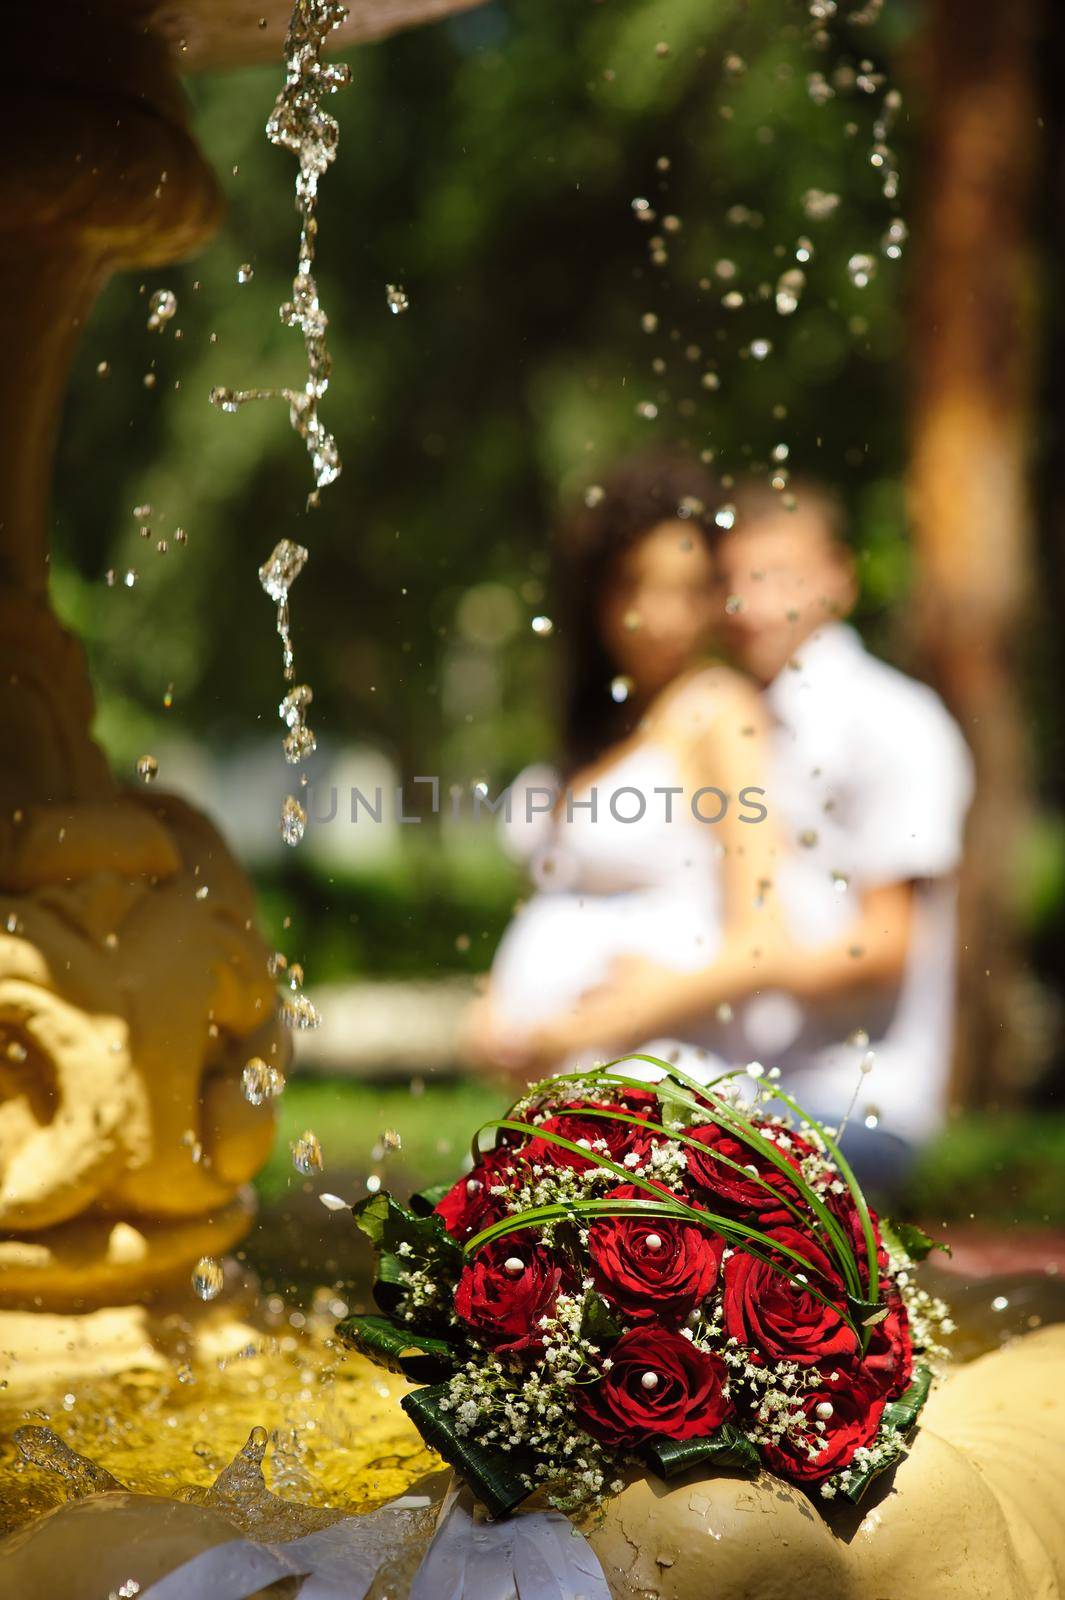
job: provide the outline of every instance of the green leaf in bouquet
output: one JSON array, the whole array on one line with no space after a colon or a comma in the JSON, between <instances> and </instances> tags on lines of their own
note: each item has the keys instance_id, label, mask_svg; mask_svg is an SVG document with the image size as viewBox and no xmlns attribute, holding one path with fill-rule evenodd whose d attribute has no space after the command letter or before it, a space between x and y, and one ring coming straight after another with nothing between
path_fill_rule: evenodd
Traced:
<instances>
[{"instance_id":1,"label":"green leaf in bouquet","mask_svg":"<svg viewBox=\"0 0 1065 1600\"><path fill-rule=\"evenodd\" d=\"M848 1296L847 1300L848 1306L857 1325L864 1328L871 1328L884 1321L889 1314L890 1307L883 1302Z\"/></svg>"},{"instance_id":2,"label":"green leaf in bouquet","mask_svg":"<svg viewBox=\"0 0 1065 1600\"><path fill-rule=\"evenodd\" d=\"M910 1384L898 1398L888 1403L884 1412L884 1422L904 1434L910 1433L916 1425L921 1411L928 1397L933 1376L931 1370L920 1364L914 1370Z\"/></svg>"},{"instance_id":3,"label":"green leaf in bouquet","mask_svg":"<svg viewBox=\"0 0 1065 1600\"><path fill-rule=\"evenodd\" d=\"M892 1220L881 1221L881 1231L887 1245L913 1262L923 1261L935 1249L941 1250L949 1256L952 1252L950 1245L943 1241L934 1239L915 1223Z\"/></svg>"},{"instance_id":4,"label":"green leaf in bouquet","mask_svg":"<svg viewBox=\"0 0 1065 1600\"><path fill-rule=\"evenodd\" d=\"M505 1451L497 1446L483 1444L471 1435L457 1432L452 1412L441 1409L440 1402L448 1395L447 1385L440 1384L412 1391L401 1400L402 1407L418 1429L425 1443L445 1459L466 1482L495 1519L505 1516L533 1492L526 1479L531 1479L538 1459L530 1452L513 1449Z\"/></svg>"},{"instance_id":5,"label":"green leaf in bouquet","mask_svg":"<svg viewBox=\"0 0 1065 1600\"><path fill-rule=\"evenodd\" d=\"M410 1330L393 1322L389 1318L367 1315L347 1317L337 1325L337 1334L347 1344L376 1363L414 1382L426 1383L436 1381L449 1375L459 1363L459 1351L446 1340Z\"/></svg>"},{"instance_id":6,"label":"green leaf in bouquet","mask_svg":"<svg viewBox=\"0 0 1065 1600\"><path fill-rule=\"evenodd\" d=\"M713 1435L703 1438L682 1440L655 1439L642 1449L642 1458L653 1471L665 1479L674 1478L694 1468L708 1466L722 1470L756 1473L760 1466L760 1457L754 1444L735 1423L725 1423Z\"/></svg>"},{"instance_id":7,"label":"green leaf in bouquet","mask_svg":"<svg viewBox=\"0 0 1065 1600\"><path fill-rule=\"evenodd\" d=\"M405 1292L408 1276L411 1271L426 1273L433 1281L444 1285L457 1283L463 1264L463 1248L448 1234L440 1217L432 1213L420 1216L400 1205L385 1190L357 1202L352 1209L356 1224L378 1251L374 1299L387 1314L394 1313ZM442 1297L438 1311L426 1306L420 1319L429 1324L438 1323L445 1313L447 1297Z\"/></svg>"},{"instance_id":8,"label":"green leaf in bouquet","mask_svg":"<svg viewBox=\"0 0 1065 1600\"><path fill-rule=\"evenodd\" d=\"M411 1211L420 1216L428 1215L434 1212L436 1207L454 1185L445 1182L427 1187L413 1194L410 1199L409 1204Z\"/></svg>"},{"instance_id":9,"label":"green leaf in bouquet","mask_svg":"<svg viewBox=\"0 0 1065 1600\"><path fill-rule=\"evenodd\" d=\"M900 1438L891 1447L882 1453L876 1464L857 1472L849 1472L845 1485L841 1487L840 1492L844 1498L853 1504L858 1504L872 1483L885 1472L898 1463L907 1453L904 1441Z\"/></svg>"},{"instance_id":10,"label":"green leaf in bouquet","mask_svg":"<svg viewBox=\"0 0 1065 1600\"><path fill-rule=\"evenodd\" d=\"M619 1337L622 1331L611 1310L601 1296L594 1289L587 1292L584 1300L580 1332L580 1337L600 1347L611 1343Z\"/></svg>"}]
</instances>

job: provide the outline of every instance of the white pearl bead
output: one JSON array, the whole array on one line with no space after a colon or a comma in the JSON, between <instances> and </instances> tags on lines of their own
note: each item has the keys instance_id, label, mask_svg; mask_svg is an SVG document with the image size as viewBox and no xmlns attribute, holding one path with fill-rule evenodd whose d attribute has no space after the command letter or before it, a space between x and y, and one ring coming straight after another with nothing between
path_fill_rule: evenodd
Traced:
<instances>
[{"instance_id":1,"label":"white pearl bead","mask_svg":"<svg viewBox=\"0 0 1065 1600\"><path fill-rule=\"evenodd\" d=\"M483 1187L480 1180L470 1178L466 1184L466 1191L468 1196L472 1197L479 1193Z\"/></svg>"},{"instance_id":2,"label":"white pearl bead","mask_svg":"<svg viewBox=\"0 0 1065 1600\"><path fill-rule=\"evenodd\" d=\"M657 1387L659 1380L658 1375L652 1371L646 1371L641 1378L641 1384L644 1389L650 1391Z\"/></svg>"},{"instance_id":3,"label":"white pearl bead","mask_svg":"<svg viewBox=\"0 0 1065 1600\"><path fill-rule=\"evenodd\" d=\"M656 1252L662 1249L663 1243L662 1239L657 1233L651 1233L646 1236L645 1243L648 1250Z\"/></svg>"},{"instance_id":4,"label":"white pearl bead","mask_svg":"<svg viewBox=\"0 0 1065 1600\"><path fill-rule=\"evenodd\" d=\"M521 1259L513 1256L504 1261L504 1269L507 1274L514 1277L521 1275L525 1269L525 1265Z\"/></svg>"},{"instance_id":5,"label":"white pearl bead","mask_svg":"<svg viewBox=\"0 0 1065 1600\"><path fill-rule=\"evenodd\" d=\"M831 1402L824 1401L817 1404L815 1411L818 1418L822 1420L828 1420L834 1415L834 1408Z\"/></svg>"}]
</instances>

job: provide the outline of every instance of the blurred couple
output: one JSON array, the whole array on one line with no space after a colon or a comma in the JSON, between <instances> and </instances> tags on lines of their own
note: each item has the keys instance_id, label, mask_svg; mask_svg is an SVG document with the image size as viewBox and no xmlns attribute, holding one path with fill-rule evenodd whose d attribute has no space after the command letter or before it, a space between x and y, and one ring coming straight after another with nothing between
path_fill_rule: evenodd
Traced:
<instances>
[{"instance_id":1,"label":"blurred couple","mask_svg":"<svg viewBox=\"0 0 1065 1600\"><path fill-rule=\"evenodd\" d=\"M857 580L838 502L818 484L796 482L787 503L765 482L742 483L724 494L698 465L681 458L632 458L589 493L558 538L557 634L565 655L561 772L531 771L514 785L507 843L526 859L534 891L505 934L468 1028L471 1055L480 1065L529 1078L643 1047L701 1077L757 1060L808 1110L835 1127L849 1114L844 1150L873 1191L891 1192L903 1179L916 1149L941 1123L947 1104L953 1003L955 884L973 778L962 736L933 692L870 655L846 620L857 600ZM520 803L528 787L558 789L554 808L546 813Z\"/></svg>"}]
</instances>

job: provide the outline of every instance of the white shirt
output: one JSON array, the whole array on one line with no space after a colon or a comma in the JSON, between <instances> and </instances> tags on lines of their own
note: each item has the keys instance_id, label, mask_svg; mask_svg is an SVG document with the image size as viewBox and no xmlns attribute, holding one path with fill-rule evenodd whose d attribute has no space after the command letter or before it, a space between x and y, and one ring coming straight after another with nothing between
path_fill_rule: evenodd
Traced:
<instances>
[{"instance_id":1,"label":"white shirt","mask_svg":"<svg viewBox=\"0 0 1065 1600\"><path fill-rule=\"evenodd\" d=\"M753 1057L781 1067L785 1085L806 1109L838 1120L858 1093L854 1115L908 1139L921 1140L937 1129L946 1108L954 995L956 879L973 782L971 758L959 730L934 692L869 654L852 628L833 623L810 637L765 693L776 724L768 802L784 825L790 846L776 883L793 937L810 946L843 936L858 916L862 892L907 880L916 883L912 938L903 973L898 983L802 1005L786 994L761 994L743 1005L723 1053ZM871 1051L873 1068L863 1077L858 1068Z\"/></svg>"}]
</instances>

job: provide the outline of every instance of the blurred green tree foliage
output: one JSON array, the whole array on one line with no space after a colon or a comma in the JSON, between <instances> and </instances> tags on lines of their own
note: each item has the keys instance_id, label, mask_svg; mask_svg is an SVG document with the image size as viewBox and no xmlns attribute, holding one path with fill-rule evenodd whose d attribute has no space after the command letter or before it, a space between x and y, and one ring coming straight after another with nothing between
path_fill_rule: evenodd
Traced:
<instances>
[{"instance_id":1,"label":"blurred green tree foliage","mask_svg":"<svg viewBox=\"0 0 1065 1600\"><path fill-rule=\"evenodd\" d=\"M551 642L531 633L530 617L548 609L548 539L559 495L582 491L619 450L671 440L713 452L719 473L767 466L773 446L788 444L789 466L839 483L852 506L869 622L906 591L908 561L898 481L902 457L901 291L907 263L886 258L880 244L892 216L907 214L906 161L898 206L888 204L869 154L884 85L912 31L912 7L896 0L875 27L835 27L828 49L813 48L808 8L797 0L496 0L464 16L362 49L353 59L355 84L332 102L341 124L340 156L323 183L319 277L336 367L322 415L339 440L345 471L308 514L309 464L279 401L223 416L207 403L209 388L300 381L300 341L276 317L294 268L293 162L262 137L281 69L258 69L190 82L196 132L224 182L230 211L219 239L193 263L111 285L85 334L61 434L55 512L55 603L88 643L99 700L99 733L117 763L127 765L165 731L221 744L259 727L272 733L280 672L271 610L255 571L280 536L308 543L312 559L292 594L298 673L315 687L314 726L334 739L368 738L390 749L408 770L498 781L551 748ZM773 294L804 236L813 246L798 310L780 316ZM161 334L146 330L150 293L171 287L180 309ZM855 252L873 256L878 270L866 288L852 283L846 264ZM841 197L830 217L812 221L803 203L810 189ZM403 284L412 302L405 316L390 315L385 284ZM905 156L910 124L906 106L890 141ZM657 217L640 223L631 203L643 197ZM746 297L738 311L722 303L736 289Z\"/></svg>"}]
</instances>

